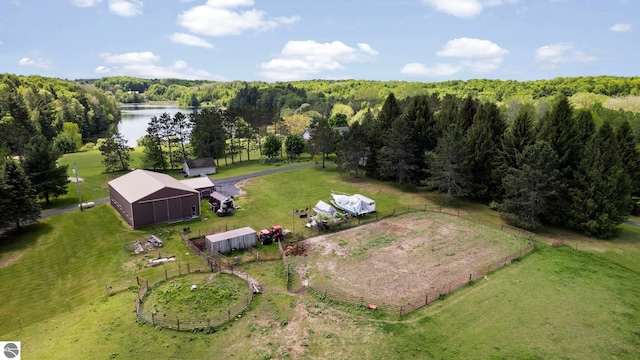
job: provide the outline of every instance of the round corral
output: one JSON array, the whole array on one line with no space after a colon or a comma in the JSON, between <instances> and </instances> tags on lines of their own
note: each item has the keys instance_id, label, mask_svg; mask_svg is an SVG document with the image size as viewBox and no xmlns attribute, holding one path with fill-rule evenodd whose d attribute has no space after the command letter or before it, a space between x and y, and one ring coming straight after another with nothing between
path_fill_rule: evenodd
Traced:
<instances>
[{"instance_id":1,"label":"round corral","mask_svg":"<svg viewBox=\"0 0 640 360\"><path fill-rule=\"evenodd\" d=\"M223 273L192 273L161 281L149 288L142 296L138 313L138 317L157 327L168 328L179 330L199 330L213 332L215 328L241 315L249 306L252 296L252 292L246 280L234 275Z\"/></svg>"}]
</instances>

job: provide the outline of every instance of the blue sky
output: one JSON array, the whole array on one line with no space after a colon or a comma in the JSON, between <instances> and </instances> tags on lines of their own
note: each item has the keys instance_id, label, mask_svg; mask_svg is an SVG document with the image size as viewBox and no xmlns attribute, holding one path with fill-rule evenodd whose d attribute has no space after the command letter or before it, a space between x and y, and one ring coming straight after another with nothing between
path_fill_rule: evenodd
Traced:
<instances>
[{"instance_id":1,"label":"blue sky","mask_svg":"<svg viewBox=\"0 0 640 360\"><path fill-rule=\"evenodd\" d=\"M175 77L184 79L287 81L309 79L352 79L422 81L429 82L475 78L529 80L598 75L640 76L640 0L370 0L366 1L330 0L145 0L0 0L0 72L74 79L124 75L147 78Z\"/></svg>"}]
</instances>

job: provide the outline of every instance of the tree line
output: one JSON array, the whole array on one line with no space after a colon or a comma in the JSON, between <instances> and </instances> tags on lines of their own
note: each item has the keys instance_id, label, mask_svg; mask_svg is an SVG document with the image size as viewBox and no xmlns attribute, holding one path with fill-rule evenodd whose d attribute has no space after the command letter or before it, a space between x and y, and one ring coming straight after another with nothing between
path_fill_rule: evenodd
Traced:
<instances>
[{"instance_id":1,"label":"tree line","mask_svg":"<svg viewBox=\"0 0 640 360\"><path fill-rule=\"evenodd\" d=\"M37 199L43 199L47 205L53 199L66 194L68 183L68 166L59 166L56 161L65 153L73 152L81 148L84 139L89 139L110 131L121 118L115 99L92 86L78 84L70 81L36 76L20 76L9 74L0 74L0 229L19 228L22 223L33 221L39 217L40 209Z\"/></svg>"}]
</instances>

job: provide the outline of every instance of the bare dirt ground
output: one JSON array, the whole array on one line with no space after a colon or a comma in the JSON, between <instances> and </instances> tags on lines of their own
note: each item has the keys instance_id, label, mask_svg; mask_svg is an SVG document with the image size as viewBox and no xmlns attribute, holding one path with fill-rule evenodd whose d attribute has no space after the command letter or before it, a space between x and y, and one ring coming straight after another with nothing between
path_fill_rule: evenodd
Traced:
<instances>
[{"instance_id":1,"label":"bare dirt ground","mask_svg":"<svg viewBox=\"0 0 640 360\"><path fill-rule=\"evenodd\" d=\"M296 272L302 279L356 297L362 296L388 304L393 304L408 299L414 299L432 291L443 289L454 281L468 279L469 274L477 272L528 245L528 240L457 217L444 214L425 212L400 216L332 234L308 239L298 243L294 260Z\"/></svg>"}]
</instances>

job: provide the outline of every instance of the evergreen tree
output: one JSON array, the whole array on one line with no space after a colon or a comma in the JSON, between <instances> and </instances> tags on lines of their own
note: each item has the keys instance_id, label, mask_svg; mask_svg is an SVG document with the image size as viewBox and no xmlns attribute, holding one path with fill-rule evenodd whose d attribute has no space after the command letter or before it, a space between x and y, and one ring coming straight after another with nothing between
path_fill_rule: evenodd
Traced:
<instances>
[{"instance_id":1,"label":"evergreen tree","mask_svg":"<svg viewBox=\"0 0 640 360\"><path fill-rule=\"evenodd\" d=\"M404 115L406 118L411 128L410 133L410 140L413 152L412 156L415 161L416 170L412 176L412 182L420 179L421 175L419 172L426 167L426 163L425 152L434 150L437 144L438 135L436 128L434 114L431 108L429 96L424 95L413 98Z\"/></svg>"},{"instance_id":2,"label":"evergreen tree","mask_svg":"<svg viewBox=\"0 0 640 360\"><path fill-rule=\"evenodd\" d=\"M626 174L631 183L631 195L636 200L633 205L634 213L640 212L640 204L636 204L637 200L640 196L640 153L637 147L637 139L629 122L625 121L616 129L616 136L621 160Z\"/></svg>"},{"instance_id":3,"label":"evergreen tree","mask_svg":"<svg viewBox=\"0 0 640 360\"><path fill-rule=\"evenodd\" d=\"M190 132L191 124L186 116L181 112L177 112L172 119L174 125L175 135L177 139L180 149L180 155L177 157L181 163L182 162L187 159L188 155L185 145L189 132Z\"/></svg>"},{"instance_id":4,"label":"evergreen tree","mask_svg":"<svg viewBox=\"0 0 640 360\"><path fill-rule=\"evenodd\" d=\"M495 103L486 102L479 106L474 118L473 123L467 132L466 140L468 159L467 169L470 177L470 194L475 199L486 201L497 194L500 183L500 179L496 178L497 160L497 156L501 150L501 140L506 127L505 123L501 114Z\"/></svg>"},{"instance_id":5,"label":"evergreen tree","mask_svg":"<svg viewBox=\"0 0 640 360\"><path fill-rule=\"evenodd\" d=\"M459 116L461 124L463 131L467 131L472 125L478 109L481 105L470 95L460 102L459 109Z\"/></svg>"},{"instance_id":6,"label":"evergreen tree","mask_svg":"<svg viewBox=\"0 0 640 360\"><path fill-rule=\"evenodd\" d=\"M367 175L374 178L380 178L380 167L378 163L380 149L384 146L384 140L394 120L401 115L401 109L393 93L390 93L387 97L378 116L374 118L366 118L362 120L367 133L367 145L369 149L369 155L365 167Z\"/></svg>"},{"instance_id":7,"label":"evergreen tree","mask_svg":"<svg viewBox=\"0 0 640 360\"><path fill-rule=\"evenodd\" d=\"M142 141L143 155L142 163L144 168L158 170L156 169L166 170L167 166L167 158L163 148L163 125L160 119L155 116L154 115L148 125L147 132Z\"/></svg>"},{"instance_id":8,"label":"evergreen tree","mask_svg":"<svg viewBox=\"0 0 640 360\"><path fill-rule=\"evenodd\" d=\"M415 157L415 144L411 141L412 129L406 116L399 116L394 121L390 129L384 139L384 145L379 151L377 161L379 165L381 178L386 179L394 179L400 184L404 184L413 180L418 168L418 161Z\"/></svg>"},{"instance_id":9,"label":"evergreen tree","mask_svg":"<svg viewBox=\"0 0 640 360\"><path fill-rule=\"evenodd\" d=\"M446 194L447 200L450 202L453 196L464 196L468 194L468 179L466 174L465 165L466 160L464 151L465 143L463 131L458 123L452 122L448 126L439 140L435 150L428 155L429 175L425 182L426 185Z\"/></svg>"},{"instance_id":10,"label":"evergreen tree","mask_svg":"<svg viewBox=\"0 0 640 360\"><path fill-rule=\"evenodd\" d=\"M224 155L226 139L226 132L223 126L224 115L219 109L205 108L190 114L191 129L190 142L193 155L197 158L208 157L212 157L216 159Z\"/></svg>"},{"instance_id":11,"label":"evergreen tree","mask_svg":"<svg viewBox=\"0 0 640 360\"><path fill-rule=\"evenodd\" d=\"M124 171L128 169L131 161L131 156L130 154L133 148L127 145L127 141L118 131L116 133L99 144L98 148L103 156L102 162L105 166L105 172L110 173L108 172Z\"/></svg>"},{"instance_id":12,"label":"evergreen tree","mask_svg":"<svg viewBox=\"0 0 640 360\"><path fill-rule=\"evenodd\" d=\"M559 167L562 174L563 180L569 188L575 187L574 174L575 169L580 159L579 154L580 147L579 140L580 133L577 128L575 119L573 116L573 110L566 97L562 96L556 102L549 112L545 117L538 133L538 139L549 143L558 156L559 162ZM568 192L562 192L555 195L551 201L553 204L548 220L553 223L563 223L567 221L568 214L567 209L571 207L571 200Z\"/></svg>"},{"instance_id":13,"label":"evergreen tree","mask_svg":"<svg viewBox=\"0 0 640 360\"><path fill-rule=\"evenodd\" d=\"M0 175L0 228L4 228L8 226L15 226L16 229L20 230L22 224L35 221L40 217L40 207L37 202L36 194L29 180L21 166L11 159L7 159L4 163Z\"/></svg>"},{"instance_id":14,"label":"evergreen tree","mask_svg":"<svg viewBox=\"0 0 640 360\"><path fill-rule=\"evenodd\" d=\"M42 135L37 135L31 139L25 150L25 153L22 165L31 185L39 197L45 199L46 204L50 204L50 199L58 197L67 193L68 182L68 165L57 166L57 161L61 155L53 146L51 141L49 141Z\"/></svg>"},{"instance_id":15,"label":"evergreen tree","mask_svg":"<svg viewBox=\"0 0 640 360\"><path fill-rule=\"evenodd\" d=\"M535 143L535 134L533 124L533 108L529 105L525 105L520 108L513 122L506 132L502 140L502 148L499 154L500 158L499 162L501 167L505 170L511 168L515 168L518 155L522 153L526 147Z\"/></svg>"},{"instance_id":16,"label":"evergreen tree","mask_svg":"<svg viewBox=\"0 0 640 360\"><path fill-rule=\"evenodd\" d=\"M508 169L503 179L502 185L505 191L504 199L499 207L500 211L514 215L517 219L516 225L531 229L534 229L540 225L542 216L550 211L550 198L562 189L561 176L558 166L558 158L551 146L544 141L526 146L521 152L517 152L515 166Z\"/></svg>"},{"instance_id":17,"label":"evergreen tree","mask_svg":"<svg viewBox=\"0 0 640 360\"><path fill-rule=\"evenodd\" d=\"M310 139L310 143L314 150L322 155L322 167L325 168L325 160L328 154L333 153L336 149L336 132L329 125L327 120L323 118L319 120L317 125Z\"/></svg>"},{"instance_id":18,"label":"evergreen tree","mask_svg":"<svg viewBox=\"0 0 640 360\"><path fill-rule=\"evenodd\" d=\"M366 161L368 154L366 139L366 133L364 128L360 123L356 122L351 125L351 126L348 132L345 133L343 138L338 145L338 165L340 170L354 173L356 178L359 176L359 169Z\"/></svg>"},{"instance_id":19,"label":"evergreen tree","mask_svg":"<svg viewBox=\"0 0 640 360\"><path fill-rule=\"evenodd\" d=\"M625 171L615 133L610 123L606 121L591 139L585 148L584 155L576 170L575 186L568 191L573 201L570 210L569 226L583 232L587 235L602 238L610 238L616 236L620 230L616 227L630 214L631 204L631 194L630 179Z\"/></svg>"}]
</instances>

